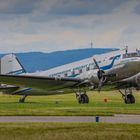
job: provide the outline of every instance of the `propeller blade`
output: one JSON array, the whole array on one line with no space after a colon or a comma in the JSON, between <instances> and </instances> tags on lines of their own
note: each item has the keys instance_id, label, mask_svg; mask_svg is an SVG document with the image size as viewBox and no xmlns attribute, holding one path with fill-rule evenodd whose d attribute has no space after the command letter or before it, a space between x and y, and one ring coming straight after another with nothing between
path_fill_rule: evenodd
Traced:
<instances>
[{"instance_id":1,"label":"propeller blade","mask_svg":"<svg viewBox=\"0 0 140 140\"><path fill-rule=\"evenodd\" d=\"M100 68L96 60L96 59L93 58L93 60L97 68L100 70Z\"/></svg>"},{"instance_id":2,"label":"propeller blade","mask_svg":"<svg viewBox=\"0 0 140 140\"><path fill-rule=\"evenodd\" d=\"M100 92L103 85L104 77L102 77L99 82L98 89L99 93Z\"/></svg>"}]
</instances>

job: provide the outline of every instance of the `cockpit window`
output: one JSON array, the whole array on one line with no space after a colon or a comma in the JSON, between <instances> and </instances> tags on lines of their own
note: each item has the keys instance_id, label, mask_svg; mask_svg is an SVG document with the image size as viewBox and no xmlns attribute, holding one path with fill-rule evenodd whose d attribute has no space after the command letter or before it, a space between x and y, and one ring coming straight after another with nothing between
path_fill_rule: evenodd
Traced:
<instances>
[{"instance_id":1,"label":"cockpit window","mask_svg":"<svg viewBox=\"0 0 140 140\"><path fill-rule=\"evenodd\" d=\"M124 54L123 57L124 58L125 58L138 57L140 57L138 53L126 53L128 54Z\"/></svg>"}]
</instances>

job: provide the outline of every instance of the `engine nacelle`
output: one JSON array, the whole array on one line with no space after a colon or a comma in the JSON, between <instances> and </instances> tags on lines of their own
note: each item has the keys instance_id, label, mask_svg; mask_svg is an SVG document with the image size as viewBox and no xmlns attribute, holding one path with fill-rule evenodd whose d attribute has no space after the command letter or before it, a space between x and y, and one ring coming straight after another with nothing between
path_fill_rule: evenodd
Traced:
<instances>
[{"instance_id":1,"label":"engine nacelle","mask_svg":"<svg viewBox=\"0 0 140 140\"><path fill-rule=\"evenodd\" d=\"M81 79L90 81L91 83L98 84L99 83L98 70L92 70L88 71L84 73L80 74L80 76L79 76Z\"/></svg>"},{"instance_id":2,"label":"engine nacelle","mask_svg":"<svg viewBox=\"0 0 140 140\"><path fill-rule=\"evenodd\" d=\"M124 80L122 81L124 82L131 86L133 86L137 88L140 88L140 73L138 73L138 74Z\"/></svg>"},{"instance_id":3,"label":"engine nacelle","mask_svg":"<svg viewBox=\"0 0 140 140\"><path fill-rule=\"evenodd\" d=\"M99 74L99 70L93 70L90 75L89 80L92 82L90 83L98 84L100 79L99 76L98 72Z\"/></svg>"},{"instance_id":4,"label":"engine nacelle","mask_svg":"<svg viewBox=\"0 0 140 140\"><path fill-rule=\"evenodd\" d=\"M140 72L136 77L135 82L136 80L136 84L140 89Z\"/></svg>"},{"instance_id":5,"label":"engine nacelle","mask_svg":"<svg viewBox=\"0 0 140 140\"><path fill-rule=\"evenodd\" d=\"M81 76L80 74L80 78L85 79L87 80L88 78L88 82L89 80L91 84L92 82L95 86L95 84L99 84L100 79L103 77L103 79L104 77L103 82L107 79L103 76L104 72L104 71L96 69L97 70L91 70L87 72L82 74Z\"/></svg>"}]
</instances>

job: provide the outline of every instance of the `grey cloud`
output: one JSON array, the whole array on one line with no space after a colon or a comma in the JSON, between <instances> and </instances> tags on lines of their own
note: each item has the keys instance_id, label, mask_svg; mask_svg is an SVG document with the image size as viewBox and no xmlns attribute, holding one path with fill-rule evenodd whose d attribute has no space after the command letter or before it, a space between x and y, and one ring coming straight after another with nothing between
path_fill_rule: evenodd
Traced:
<instances>
[{"instance_id":1,"label":"grey cloud","mask_svg":"<svg viewBox=\"0 0 140 140\"><path fill-rule=\"evenodd\" d=\"M30 18L31 21L44 22L50 21L58 19L58 20L69 16L78 16L95 15L99 15L111 13L113 9L117 8L118 7L123 3L129 1L127 0L51 0L45 1L47 0L42 0L38 6L33 12L33 13Z\"/></svg>"},{"instance_id":2,"label":"grey cloud","mask_svg":"<svg viewBox=\"0 0 140 140\"><path fill-rule=\"evenodd\" d=\"M136 6L135 11L135 13L138 14L140 14L140 3Z\"/></svg>"},{"instance_id":3,"label":"grey cloud","mask_svg":"<svg viewBox=\"0 0 140 140\"><path fill-rule=\"evenodd\" d=\"M105 0L107 1L103 0L69 0L71 1L65 0L57 0L48 12L49 14L56 15L69 15L76 16L90 14L101 14L110 13L113 9L122 4L122 3L128 1L126 0Z\"/></svg>"},{"instance_id":4,"label":"grey cloud","mask_svg":"<svg viewBox=\"0 0 140 140\"><path fill-rule=\"evenodd\" d=\"M22 14L31 13L32 11L40 1L41 0L0 0L0 13L3 14Z\"/></svg>"},{"instance_id":5,"label":"grey cloud","mask_svg":"<svg viewBox=\"0 0 140 140\"><path fill-rule=\"evenodd\" d=\"M129 0L0 0L0 13L9 14L17 14L32 13L33 11L46 12L41 14L59 15L70 15L75 16L79 15L92 14L102 14L111 12L113 9L125 2Z\"/></svg>"},{"instance_id":6,"label":"grey cloud","mask_svg":"<svg viewBox=\"0 0 140 140\"><path fill-rule=\"evenodd\" d=\"M127 35L134 34L138 31L137 27L130 27L132 26L128 27L123 31L123 35Z\"/></svg>"}]
</instances>

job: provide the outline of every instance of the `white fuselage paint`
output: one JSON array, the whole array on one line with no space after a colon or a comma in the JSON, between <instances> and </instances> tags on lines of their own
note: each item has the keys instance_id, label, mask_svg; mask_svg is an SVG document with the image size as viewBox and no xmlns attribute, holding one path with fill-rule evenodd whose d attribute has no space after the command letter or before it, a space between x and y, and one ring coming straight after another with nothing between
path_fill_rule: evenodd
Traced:
<instances>
[{"instance_id":1,"label":"white fuselage paint","mask_svg":"<svg viewBox=\"0 0 140 140\"><path fill-rule=\"evenodd\" d=\"M115 51L99 55L96 55L92 57L78 61L72 63L57 67L45 71L41 71L33 73L28 73L28 75L46 76L53 77L68 77L85 79L93 75L94 73L97 74L97 71L96 66L93 60L94 57L98 63L98 64L102 70L107 71L105 72L112 70L120 68L127 64L127 63L132 62L140 62L140 58L138 52L128 52L128 54L126 54L125 50L118 50L120 51ZM136 67L139 69L140 69L140 66Z\"/></svg>"}]
</instances>

